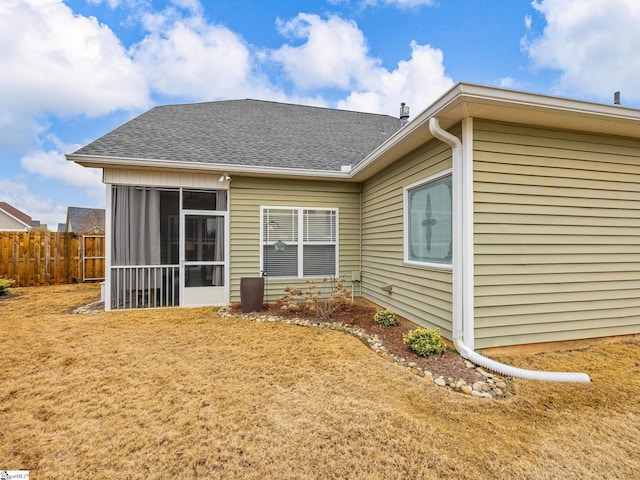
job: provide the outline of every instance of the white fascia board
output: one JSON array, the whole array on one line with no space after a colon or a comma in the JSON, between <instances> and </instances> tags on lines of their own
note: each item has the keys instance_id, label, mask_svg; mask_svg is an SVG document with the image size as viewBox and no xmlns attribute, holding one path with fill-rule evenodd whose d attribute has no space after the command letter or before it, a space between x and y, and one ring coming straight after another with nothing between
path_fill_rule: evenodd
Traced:
<instances>
[{"instance_id":1,"label":"white fascia board","mask_svg":"<svg viewBox=\"0 0 640 480\"><path fill-rule=\"evenodd\" d=\"M618 120L640 120L640 110L613 104L607 104L534 93L465 83L460 83L453 90L457 90L461 100L465 102L482 101L499 104L513 104L523 109L530 108L560 111L571 113L586 114L592 116L603 116Z\"/></svg>"},{"instance_id":2,"label":"white fascia board","mask_svg":"<svg viewBox=\"0 0 640 480\"><path fill-rule=\"evenodd\" d=\"M106 157L71 154L67 154L66 159L87 167L102 168L111 168L116 167L125 168L164 169L171 170L208 172L218 174L222 172L239 174L277 177L281 176L338 179L346 180L350 178L350 172L291 168L271 167L231 164L193 162L120 157Z\"/></svg>"}]
</instances>

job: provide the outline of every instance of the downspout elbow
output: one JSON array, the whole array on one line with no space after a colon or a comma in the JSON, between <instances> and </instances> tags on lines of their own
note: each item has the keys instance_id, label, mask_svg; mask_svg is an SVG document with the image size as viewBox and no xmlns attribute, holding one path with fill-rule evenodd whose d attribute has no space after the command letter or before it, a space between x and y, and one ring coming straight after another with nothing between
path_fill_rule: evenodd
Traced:
<instances>
[{"instance_id":1,"label":"downspout elbow","mask_svg":"<svg viewBox=\"0 0 640 480\"><path fill-rule=\"evenodd\" d=\"M531 380L536 380L560 382L591 383L590 377L586 373L574 372L561 372L530 370L516 367L499 362L482 355L466 346L459 338L454 340L455 347L462 357L477 365L497 373L501 375Z\"/></svg>"},{"instance_id":2,"label":"downspout elbow","mask_svg":"<svg viewBox=\"0 0 640 480\"><path fill-rule=\"evenodd\" d=\"M454 135L441 128L438 117L431 117L429 120L429 128L432 135L436 138L449 145L452 149L452 153L454 157L454 163L456 160L456 155L461 157L462 153L462 143L460 139Z\"/></svg>"}]
</instances>

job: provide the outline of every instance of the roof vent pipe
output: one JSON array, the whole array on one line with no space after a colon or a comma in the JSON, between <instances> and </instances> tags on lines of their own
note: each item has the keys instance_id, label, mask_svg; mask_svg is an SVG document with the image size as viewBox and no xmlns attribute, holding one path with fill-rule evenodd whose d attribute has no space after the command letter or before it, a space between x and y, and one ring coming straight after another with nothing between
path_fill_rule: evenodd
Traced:
<instances>
[{"instance_id":1,"label":"roof vent pipe","mask_svg":"<svg viewBox=\"0 0 640 480\"><path fill-rule=\"evenodd\" d=\"M464 254L460 244L462 239L458 238L454 240L454 251L453 292L454 296L452 322L452 339L455 347L462 357L467 359L475 364L503 375L533 380L542 380L560 382L578 382L589 383L590 379L587 374L578 372L554 372L523 369L495 361L476 352L464 342L463 325L473 333L474 325L473 311L468 313L468 318L463 318L464 311L460 294L464 275L473 275L472 271L462 271L464 263L460 257ZM459 178L462 173L464 160L463 155L464 148L460 139L440 127L438 118L432 116L429 120L429 128L432 135L452 148L453 177L454 185L454 195L460 195L462 191ZM458 218L459 222L465 214L470 216L471 212L463 212ZM461 236L465 235L464 229L460 228Z\"/></svg>"},{"instance_id":2,"label":"roof vent pipe","mask_svg":"<svg viewBox=\"0 0 640 480\"><path fill-rule=\"evenodd\" d=\"M614 104L616 105L620 105L621 103L620 91L616 91L614 94Z\"/></svg>"},{"instance_id":3,"label":"roof vent pipe","mask_svg":"<svg viewBox=\"0 0 640 480\"><path fill-rule=\"evenodd\" d=\"M409 110L409 106L408 106L403 102L402 101L400 108L400 119L401 127L405 126L409 121L409 115L410 117Z\"/></svg>"}]
</instances>

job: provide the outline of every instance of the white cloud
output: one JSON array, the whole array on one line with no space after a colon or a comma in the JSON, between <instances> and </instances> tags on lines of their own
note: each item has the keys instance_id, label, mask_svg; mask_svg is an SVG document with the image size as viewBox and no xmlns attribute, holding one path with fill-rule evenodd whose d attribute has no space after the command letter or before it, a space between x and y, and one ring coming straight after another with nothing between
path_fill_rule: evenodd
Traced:
<instances>
[{"instance_id":1,"label":"white cloud","mask_svg":"<svg viewBox=\"0 0 640 480\"><path fill-rule=\"evenodd\" d=\"M102 174L100 169L86 168L67 160L62 152L76 151L80 146L61 143L54 135L48 135L47 140L53 147L48 150L39 150L23 156L20 161L20 170L13 169L11 164L7 165L6 178L0 180L0 200L4 200L23 211L34 219L47 224L50 230L55 230L58 223L64 222L68 205L84 204L98 208L104 208L105 198L105 188L102 182ZM55 200L46 197L47 194L60 197Z\"/></svg>"},{"instance_id":2,"label":"white cloud","mask_svg":"<svg viewBox=\"0 0 640 480\"><path fill-rule=\"evenodd\" d=\"M541 36L533 39L525 37L522 45L538 68L553 68L560 72L559 91L575 96L577 92L603 99L611 99L615 90L621 90L625 98L640 100L640 57L637 52L640 41L640 3L635 0L534 0L533 6L546 18L546 25Z\"/></svg>"},{"instance_id":3,"label":"white cloud","mask_svg":"<svg viewBox=\"0 0 640 480\"><path fill-rule=\"evenodd\" d=\"M99 5L106 4L109 8L114 9L121 7L128 7L132 9L144 8L148 8L151 4L152 0L84 0L88 3L94 5ZM198 3L199 5L199 0L183 0L184 2ZM173 0L174 3L180 2L181 0Z\"/></svg>"},{"instance_id":4,"label":"white cloud","mask_svg":"<svg viewBox=\"0 0 640 480\"><path fill-rule=\"evenodd\" d=\"M338 107L342 108L397 115L400 102L404 101L419 112L454 83L445 72L442 52L427 45L411 44L411 59L398 62L396 69L390 71L383 67L379 59L370 56L365 36L355 23L335 16L323 19L317 15L300 14L289 22L280 22L280 31L294 39L303 39L307 41L298 46L285 45L272 53L271 58L280 63L299 89L334 88L344 90L347 94L346 98L338 102Z\"/></svg>"},{"instance_id":5,"label":"white cloud","mask_svg":"<svg viewBox=\"0 0 640 480\"><path fill-rule=\"evenodd\" d=\"M178 7L184 9L188 11L193 15L197 16L201 16L203 12L203 7L199 0L171 0L172 3Z\"/></svg>"},{"instance_id":6,"label":"white cloud","mask_svg":"<svg viewBox=\"0 0 640 480\"><path fill-rule=\"evenodd\" d=\"M512 77L509 76L505 77L499 78L498 85L501 88L505 88L509 89L510 88L514 88L517 82L512 78Z\"/></svg>"},{"instance_id":7,"label":"white cloud","mask_svg":"<svg viewBox=\"0 0 640 480\"><path fill-rule=\"evenodd\" d=\"M142 67L154 91L161 94L196 100L209 100L220 98L237 96L242 92L249 90L251 80L252 57L248 47L239 35L225 27L210 24L198 15L183 17L179 11L168 9L160 13L146 15L142 20L149 33L143 40L131 48L131 54L136 63Z\"/></svg>"},{"instance_id":8,"label":"white cloud","mask_svg":"<svg viewBox=\"0 0 640 480\"><path fill-rule=\"evenodd\" d=\"M13 112L3 106L0 99L0 147L4 147L10 150L19 151L29 144L44 130L44 126L36 121L36 119L24 112Z\"/></svg>"},{"instance_id":9,"label":"white cloud","mask_svg":"<svg viewBox=\"0 0 640 480\"><path fill-rule=\"evenodd\" d=\"M31 174L40 176L60 181L71 187L82 189L89 197L99 198L104 196L104 187L102 183L101 169L89 168L83 167L73 162L68 161L60 150L49 150L47 151L40 151L24 156L21 161L22 168ZM76 150L78 146L74 148L65 148L64 151L69 151Z\"/></svg>"},{"instance_id":10,"label":"white cloud","mask_svg":"<svg viewBox=\"0 0 640 480\"><path fill-rule=\"evenodd\" d=\"M404 102L411 107L414 115L420 112L455 83L446 75L443 63L443 55L441 51L428 45L420 45L413 41L411 45L412 53L410 59L398 62L397 69L390 71L380 68L372 72L370 76L362 82L362 89L349 95L346 100L339 103L339 107L358 110L379 112L394 115L398 114L400 102Z\"/></svg>"},{"instance_id":11,"label":"white cloud","mask_svg":"<svg viewBox=\"0 0 640 480\"><path fill-rule=\"evenodd\" d=\"M99 5L103 3L106 3L110 8L114 9L121 5L121 1L119 0L85 0L90 4Z\"/></svg>"},{"instance_id":12,"label":"white cloud","mask_svg":"<svg viewBox=\"0 0 640 480\"><path fill-rule=\"evenodd\" d=\"M58 116L80 115L96 116L120 109L139 108L148 105L148 95L146 82L140 71L127 55L119 40L107 26L98 23L96 19L76 15L60 0L3 0L0 4L0 57L0 92L0 121L6 121L7 113L14 125L10 133L0 134L0 145L26 144L38 129L34 123L40 116L51 114Z\"/></svg>"},{"instance_id":13,"label":"white cloud","mask_svg":"<svg viewBox=\"0 0 640 480\"><path fill-rule=\"evenodd\" d=\"M49 230L55 231L58 223L64 222L67 211L67 206L58 203L52 199L35 194L31 192L26 184L6 179L0 178L0 197L0 201L4 201L31 217L33 221L38 221L48 226Z\"/></svg>"},{"instance_id":14,"label":"white cloud","mask_svg":"<svg viewBox=\"0 0 640 480\"><path fill-rule=\"evenodd\" d=\"M299 46L285 45L272 53L272 59L283 64L285 71L297 87L305 89L317 87L337 87L343 89L351 88L359 83L359 79L365 76L381 62L368 56L368 47L364 36L355 22L332 16L325 20L318 15L301 13L288 22L279 21L278 26L281 33L291 39L306 39L305 43Z\"/></svg>"}]
</instances>

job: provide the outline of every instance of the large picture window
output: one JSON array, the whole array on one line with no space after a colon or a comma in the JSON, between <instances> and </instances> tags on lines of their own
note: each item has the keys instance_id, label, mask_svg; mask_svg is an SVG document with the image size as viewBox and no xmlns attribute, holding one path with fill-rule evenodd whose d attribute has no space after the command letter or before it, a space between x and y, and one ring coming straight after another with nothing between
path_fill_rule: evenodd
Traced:
<instances>
[{"instance_id":1,"label":"large picture window","mask_svg":"<svg viewBox=\"0 0 640 480\"><path fill-rule=\"evenodd\" d=\"M405 188L405 260L409 263L447 265L451 265L452 259L452 180L449 172L445 173Z\"/></svg>"},{"instance_id":2,"label":"large picture window","mask_svg":"<svg viewBox=\"0 0 640 480\"><path fill-rule=\"evenodd\" d=\"M337 209L317 209L301 208L263 207L261 215L262 249L262 264L261 269L267 276L276 277L307 277L336 275L337 267Z\"/></svg>"}]
</instances>

